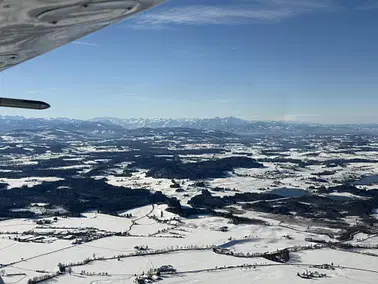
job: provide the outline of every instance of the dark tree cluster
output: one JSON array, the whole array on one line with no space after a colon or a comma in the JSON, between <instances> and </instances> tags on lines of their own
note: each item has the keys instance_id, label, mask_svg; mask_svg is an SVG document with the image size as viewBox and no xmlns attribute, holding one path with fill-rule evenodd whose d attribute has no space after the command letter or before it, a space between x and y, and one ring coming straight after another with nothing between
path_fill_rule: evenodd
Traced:
<instances>
[{"instance_id":1,"label":"dark tree cluster","mask_svg":"<svg viewBox=\"0 0 378 284\"><path fill-rule=\"evenodd\" d=\"M182 163L181 161L152 156L150 157L140 157L129 167L134 167L148 169L147 176L157 178L180 179L187 179L196 180L210 178L217 178L226 177L228 173L236 168L263 168L263 165L251 158L245 157L231 157L220 159L204 161L192 163Z\"/></svg>"},{"instance_id":2,"label":"dark tree cluster","mask_svg":"<svg viewBox=\"0 0 378 284\"><path fill-rule=\"evenodd\" d=\"M68 180L47 183L43 183L30 188L14 189L3 191L0 197L0 217L11 217L15 218L20 217L25 218L35 216L30 212L13 212L9 209L26 207L32 203L40 202L63 206L74 216L78 216L86 210L95 208L104 213L113 214L118 211L130 209L154 203L169 203L171 200L160 192L153 192L143 189L135 189L112 186L106 183L104 179L98 180L90 178L72 178Z\"/></svg>"}]
</instances>

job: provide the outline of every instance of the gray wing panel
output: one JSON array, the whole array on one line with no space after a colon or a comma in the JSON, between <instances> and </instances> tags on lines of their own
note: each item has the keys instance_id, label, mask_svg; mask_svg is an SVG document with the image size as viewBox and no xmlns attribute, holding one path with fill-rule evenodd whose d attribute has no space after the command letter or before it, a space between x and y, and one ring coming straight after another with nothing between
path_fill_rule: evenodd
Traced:
<instances>
[{"instance_id":1,"label":"gray wing panel","mask_svg":"<svg viewBox=\"0 0 378 284\"><path fill-rule=\"evenodd\" d=\"M0 72L10 67L47 52L119 21L125 18L145 10L163 2L162 0L90 0L86 1L72 0L0 0Z\"/></svg>"}]
</instances>

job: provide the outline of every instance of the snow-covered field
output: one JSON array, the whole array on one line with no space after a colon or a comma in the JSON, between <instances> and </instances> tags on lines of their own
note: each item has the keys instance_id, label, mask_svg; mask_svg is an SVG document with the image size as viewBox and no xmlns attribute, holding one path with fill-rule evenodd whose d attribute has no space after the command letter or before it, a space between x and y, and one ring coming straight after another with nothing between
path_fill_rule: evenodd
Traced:
<instances>
[{"instance_id":1,"label":"snow-covered field","mask_svg":"<svg viewBox=\"0 0 378 284\"><path fill-rule=\"evenodd\" d=\"M14 188L20 188L24 186L31 187L41 184L44 182L51 182L63 180L63 178L53 177L27 177L29 178L12 179L4 178L0 178L0 182L3 183L7 183L9 184L7 188L9 189Z\"/></svg>"},{"instance_id":2,"label":"snow-covered field","mask_svg":"<svg viewBox=\"0 0 378 284\"><path fill-rule=\"evenodd\" d=\"M273 252L279 249L311 245L305 238L310 237L329 240L326 236L308 232L303 225L303 232L293 225L297 230L279 226L277 221L272 220L271 225L231 225L228 220L222 217L200 216L196 218L185 219L166 211L166 205L152 205L123 212L119 215L133 214L131 218L111 216L97 213L85 213L83 218L60 218L50 225L42 225L47 229L77 232L89 228L95 228L110 232L116 232L128 230L131 236L112 236L76 245L67 240L56 240L49 243L24 243L8 239L5 234L0 241L0 258L4 275L22 273L26 275L3 276L4 283L27 283L27 279L58 271L58 263L68 264L82 261L86 259L97 259L85 265L72 267L72 272L54 278L45 283L133 283L135 276L164 265L172 265L178 273L163 277L162 283L228 283L232 282L247 283L258 281L265 283L301 283L305 281L295 274L308 270L327 274L327 278L318 279L317 282L334 283L375 283L378 275L378 257L370 256L327 248L294 252L290 253L291 257L288 263L282 264L260 257L246 258L214 253L212 247L222 248L237 254ZM29 220L9 220L0 222L0 232L19 232L20 236L33 229L38 231L35 223ZM363 234L355 235L356 240L371 244L378 244L378 238ZM321 270L310 266L333 262L336 270ZM136 255L136 247L145 247L147 255ZM253 216L269 220L269 214L256 214ZM173 220L168 223L160 223L149 216L155 216L160 220ZM227 232L219 229L226 226ZM99 276L99 272L108 274ZM159 230L164 232L155 234ZM118 259L118 255L125 255Z\"/></svg>"},{"instance_id":3,"label":"snow-covered field","mask_svg":"<svg viewBox=\"0 0 378 284\"><path fill-rule=\"evenodd\" d=\"M170 264L177 272L162 275L161 283L305 283L378 283L378 238L376 229L351 231L342 244L354 245L353 249L332 245L349 225L355 228L367 221L369 213L340 215L337 220L318 218L318 210L333 212L331 208L323 209L321 201L317 202L313 220L307 215L308 207L304 206L300 215L296 209L302 205L313 205L307 198L296 203L300 196L313 194L334 199L370 201L366 194L378 189L377 144L358 146L348 144L340 146L343 141L351 142L348 137L305 138L288 137L278 141L265 137L243 144L240 140L224 138L219 144L210 138L194 138L183 136L143 135L121 140L119 146L115 140L77 140L70 136L60 150L52 149L57 145L49 142L64 138L47 130L34 134L44 144L38 148L35 141L15 137L10 134L1 136L3 156L0 165L2 190L17 191L19 197L29 193L25 202L14 203L3 197L13 216L45 215L30 219L12 219L0 221L0 275L6 284L27 283L29 279L58 272L58 263L65 272L41 283L133 283L137 276ZM130 210L118 211L111 215L99 213L93 198L91 190L80 195L80 188L73 188L68 172L88 181L106 179L105 186L93 189L104 193L108 187L121 193L117 197L122 198L123 190L134 189L147 189L155 193L159 191L168 198L175 197L187 209L196 205L187 201L204 192L215 197L238 197L246 193L270 193L278 195L271 200L231 201L225 206L213 206L212 216L203 213L185 218L167 211L167 204L152 204ZM214 175L218 177L199 180L148 177L149 168L127 168L134 162L133 158L153 153L156 149L158 158L176 158L184 164L234 157L252 157L264 166L260 168L236 168ZM59 216L68 213L67 203L53 203L66 195L71 197L70 202L80 196L80 202L88 202L80 217ZM33 187L46 182L46 195L55 198L40 200L32 194ZM307 271L326 273L326 277L308 280L300 278L297 274ZM287 248L290 258L286 263L270 260L275 253L281 253ZM325 189L346 184L356 185L357 190L352 192ZM67 180L66 190L49 189L50 183ZM270 212L253 208L259 201L273 204ZM272 212L290 199L289 214ZM27 177L23 176L24 167L31 171L48 170L43 174L38 172ZM317 268L313 265L332 264L332 269ZM123 205L112 199L115 210L121 210ZM132 198L130 204L123 208L133 208ZM60 178L55 172L65 173ZM49 204L32 204L44 201ZM146 198L145 204L153 202ZM163 152L163 147L172 152ZM101 198L108 199L105 193Z\"/></svg>"},{"instance_id":4,"label":"snow-covered field","mask_svg":"<svg viewBox=\"0 0 378 284\"><path fill-rule=\"evenodd\" d=\"M80 228L84 228L91 227L112 232L118 232L127 230L131 224L131 220L124 218L103 214L92 213L84 213L83 217L77 218L61 218L53 225L57 227Z\"/></svg>"},{"instance_id":5,"label":"snow-covered field","mask_svg":"<svg viewBox=\"0 0 378 284\"><path fill-rule=\"evenodd\" d=\"M302 189L311 192L311 187L318 187L324 185L328 187L341 185L350 178L357 179L367 176L378 175L378 166L373 163L354 163L348 164L342 167L329 167L318 165L312 165L301 168L289 163L281 163L263 162L264 168L243 169L243 168L236 169L226 177L210 179L206 180L208 188L224 188L241 192L260 192L283 188L298 189ZM175 188L170 187L171 183L170 179L146 177L146 170L140 170L129 177L118 177L111 174L102 176L98 176L95 178L106 178L108 183L115 186L138 188L145 188L156 191L161 191L168 196L174 196L180 199L185 204L189 199L197 194L202 189L191 185L194 183L185 179L176 181L180 184L182 191L178 193ZM371 182L356 183L356 186L364 190L377 187L370 180L366 180ZM338 159L356 157L343 154L335 154L321 158L326 161L332 158ZM296 159L303 158L303 154L299 154L294 151L288 153L290 158ZM217 191L212 193L217 196L232 195L232 192ZM125 163L111 170L117 174L125 167ZM359 158L373 159L376 155L370 156L361 154ZM232 155L219 154L214 156L217 158L227 157ZM321 176L321 172L329 171L333 173L325 176ZM190 155L182 157L190 160ZM317 174L320 174L318 180L316 180ZM344 194L338 193L341 196L347 196ZM350 195L351 198L358 197ZM260 156L266 159L266 156Z\"/></svg>"}]
</instances>

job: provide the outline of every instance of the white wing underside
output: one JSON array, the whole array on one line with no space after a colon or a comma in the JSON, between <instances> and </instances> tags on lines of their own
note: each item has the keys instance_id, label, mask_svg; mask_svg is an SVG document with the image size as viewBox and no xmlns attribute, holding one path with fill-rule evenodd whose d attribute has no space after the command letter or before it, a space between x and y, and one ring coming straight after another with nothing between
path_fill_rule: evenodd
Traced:
<instances>
[{"instance_id":1,"label":"white wing underside","mask_svg":"<svg viewBox=\"0 0 378 284\"><path fill-rule=\"evenodd\" d=\"M145 10L163 2L162 0L89 0L85 1L73 0L0 0L0 72L10 67L42 54L94 32L114 23L121 21L125 18Z\"/></svg>"}]
</instances>

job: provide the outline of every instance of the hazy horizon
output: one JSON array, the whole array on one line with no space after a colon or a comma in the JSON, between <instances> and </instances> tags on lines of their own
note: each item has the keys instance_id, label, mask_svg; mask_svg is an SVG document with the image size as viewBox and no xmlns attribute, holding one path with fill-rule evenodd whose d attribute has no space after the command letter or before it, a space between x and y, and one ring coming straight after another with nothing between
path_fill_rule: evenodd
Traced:
<instances>
[{"instance_id":1,"label":"hazy horizon","mask_svg":"<svg viewBox=\"0 0 378 284\"><path fill-rule=\"evenodd\" d=\"M27 119L49 119L53 120L57 119L61 119L89 121L99 119L108 119L131 120L201 120L223 119L227 119L231 118L243 120L247 122L254 123L260 122L283 123L306 124L332 125L378 125L378 122L374 123L375 122L345 123L320 122L312 121L287 120L280 120L268 119L264 120L254 119L251 120L233 116L215 117L194 117L190 118L186 117L175 117L177 118L169 117L123 117L125 118L119 117L102 116L87 118L79 118L59 116L53 117L35 116L13 115L6 115L0 114L0 118L3 117L7 117L12 118L19 117Z\"/></svg>"}]
</instances>

